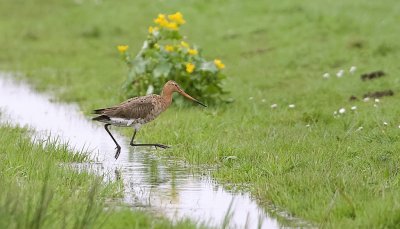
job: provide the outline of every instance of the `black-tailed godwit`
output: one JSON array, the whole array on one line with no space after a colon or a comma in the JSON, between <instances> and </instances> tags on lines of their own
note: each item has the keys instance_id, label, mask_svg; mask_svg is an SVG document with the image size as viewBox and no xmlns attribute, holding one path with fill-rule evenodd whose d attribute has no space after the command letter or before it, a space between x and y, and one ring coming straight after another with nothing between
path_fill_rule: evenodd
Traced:
<instances>
[{"instance_id":1,"label":"black-tailed godwit","mask_svg":"<svg viewBox=\"0 0 400 229\"><path fill-rule=\"evenodd\" d=\"M94 110L94 114L99 114L93 120L106 123L104 127L116 145L116 151L115 158L118 159L121 149L121 148L111 133L108 128L110 125L122 127L134 127L134 132L130 142L130 146L153 146L163 148L168 148L168 146L161 144L135 144L134 139L141 126L153 120L157 117L171 105L172 101L172 93L177 92L189 99L205 107L206 106L183 91L175 81L169 80L164 86L161 95L153 94L129 99L118 105L107 108Z\"/></svg>"}]
</instances>

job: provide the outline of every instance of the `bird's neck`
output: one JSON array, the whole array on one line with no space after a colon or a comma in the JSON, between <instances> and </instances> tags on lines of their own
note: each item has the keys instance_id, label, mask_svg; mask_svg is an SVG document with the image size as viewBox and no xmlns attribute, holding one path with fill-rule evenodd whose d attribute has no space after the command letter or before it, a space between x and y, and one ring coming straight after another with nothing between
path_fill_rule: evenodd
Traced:
<instances>
[{"instance_id":1,"label":"bird's neck","mask_svg":"<svg viewBox=\"0 0 400 229\"><path fill-rule=\"evenodd\" d=\"M169 107L171 105L172 101L172 97L173 91L169 90L164 88L161 94L162 99L165 106L166 106L165 108Z\"/></svg>"}]
</instances>

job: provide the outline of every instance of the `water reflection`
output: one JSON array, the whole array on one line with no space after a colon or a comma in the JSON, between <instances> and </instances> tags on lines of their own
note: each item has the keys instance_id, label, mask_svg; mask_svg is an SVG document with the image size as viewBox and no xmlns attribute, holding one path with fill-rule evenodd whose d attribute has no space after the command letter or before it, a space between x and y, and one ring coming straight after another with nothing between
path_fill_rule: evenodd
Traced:
<instances>
[{"instance_id":1,"label":"water reflection","mask_svg":"<svg viewBox=\"0 0 400 229\"><path fill-rule=\"evenodd\" d=\"M101 125L94 124L81 113L76 105L54 103L49 96L36 93L25 84L18 83L3 75L0 79L0 106L2 113L1 120L24 126L27 125L36 131L38 137L47 138L50 134L69 144L73 149L85 149L90 150L92 159L96 162L74 165L78 169L85 169L100 174L105 175L105 179L113 180L118 179L124 182L124 193L123 202L133 208L145 208L151 211L164 214L174 220L188 217L196 221L207 222L210 226L221 227L228 216L229 218L227 226L231 228L280 228L278 221L270 216L252 200L247 193L232 193L224 189L207 176L201 176L188 170L187 166L174 160L157 157L156 152L134 149L128 145L127 139L115 133L116 140L121 143L122 151L118 160L114 159L114 145ZM36 112L25 112L28 110Z\"/></svg>"}]
</instances>

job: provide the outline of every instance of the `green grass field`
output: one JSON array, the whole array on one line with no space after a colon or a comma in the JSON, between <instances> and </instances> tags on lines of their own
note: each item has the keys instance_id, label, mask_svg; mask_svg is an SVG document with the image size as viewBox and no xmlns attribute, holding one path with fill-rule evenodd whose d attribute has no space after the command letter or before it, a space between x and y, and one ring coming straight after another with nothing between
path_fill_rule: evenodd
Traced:
<instances>
[{"instance_id":1,"label":"green grass field","mask_svg":"<svg viewBox=\"0 0 400 229\"><path fill-rule=\"evenodd\" d=\"M78 103L87 114L93 109L119 103L124 96L119 92L128 71L115 49L118 44L128 44L133 51L140 48L154 17L159 13L182 12L187 22L182 29L189 41L202 47L206 56L221 58L226 65L226 86L235 102L224 106L204 109L196 106L185 108L173 107L153 123L147 125L138 135L138 141L166 143L175 147L159 153L175 156L194 164L219 165L213 176L222 183L234 184L251 192L263 204L274 204L318 226L333 228L394 228L400 225L400 196L399 191L400 147L400 109L397 105L400 86L399 75L400 2L393 0L372 1L354 0L323 1L311 0L296 2L287 0L251 1L226 0L212 1L96 1L92 0L68 1L0 0L0 69L4 71L21 72L39 90L54 91L60 100ZM374 102L348 101L351 95L361 98L364 93L392 89L395 96L382 98L375 108ZM364 82L360 80L359 74L382 69L387 75L383 78ZM332 113L343 107L347 109L345 114L335 118ZM358 66L355 76L348 73L350 66ZM346 74L340 79L334 75L342 68ZM321 78L326 71L332 76L328 79ZM269 107L274 103L279 104L275 110ZM355 112L350 111L350 106L358 106ZM296 104L295 108L289 109L288 104ZM236 159L225 159L236 155Z\"/></svg>"}]
</instances>

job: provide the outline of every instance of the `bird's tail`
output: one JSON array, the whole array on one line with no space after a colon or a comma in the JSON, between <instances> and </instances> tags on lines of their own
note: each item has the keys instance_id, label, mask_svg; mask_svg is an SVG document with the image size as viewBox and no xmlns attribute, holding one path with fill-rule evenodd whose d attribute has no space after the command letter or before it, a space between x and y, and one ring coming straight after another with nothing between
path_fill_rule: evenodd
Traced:
<instances>
[{"instance_id":1,"label":"bird's tail","mask_svg":"<svg viewBox=\"0 0 400 229\"><path fill-rule=\"evenodd\" d=\"M95 121L101 121L99 122L105 121L109 121L110 119L110 117L106 115L102 115L98 116L91 119Z\"/></svg>"},{"instance_id":2,"label":"bird's tail","mask_svg":"<svg viewBox=\"0 0 400 229\"><path fill-rule=\"evenodd\" d=\"M104 108L100 109L97 109L92 111L92 114L102 114L104 110L107 110Z\"/></svg>"}]
</instances>

